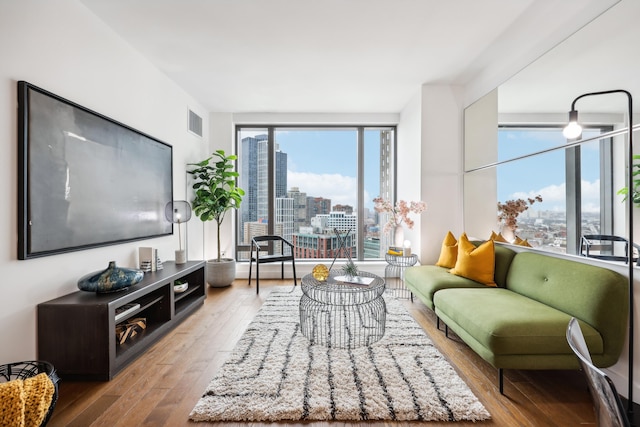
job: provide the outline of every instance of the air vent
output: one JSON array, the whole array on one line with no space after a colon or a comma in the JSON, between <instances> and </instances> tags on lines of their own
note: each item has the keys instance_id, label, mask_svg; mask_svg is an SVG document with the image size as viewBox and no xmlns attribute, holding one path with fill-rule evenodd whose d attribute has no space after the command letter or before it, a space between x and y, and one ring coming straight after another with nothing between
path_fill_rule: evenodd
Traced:
<instances>
[{"instance_id":1,"label":"air vent","mask_svg":"<svg viewBox=\"0 0 640 427\"><path fill-rule=\"evenodd\" d=\"M202 118L191 110L189 108L188 115L188 130L201 138L203 136L202 129Z\"/></svg>"}]
</instances>

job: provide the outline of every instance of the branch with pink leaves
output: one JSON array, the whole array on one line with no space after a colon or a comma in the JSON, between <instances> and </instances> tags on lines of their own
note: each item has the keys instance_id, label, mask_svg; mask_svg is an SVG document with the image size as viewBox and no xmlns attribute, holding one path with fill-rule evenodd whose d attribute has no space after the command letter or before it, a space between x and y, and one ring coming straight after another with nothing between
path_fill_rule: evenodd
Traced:
<instances>
[{"instance_id":1,"label":"branch with pink leaves","mask_svg":"<svg viewBox=\"0 0 640 427\"><path fill-rule=\"evenodd\" d=\"M402 200L397 201L394 206L391 202L380 197L373 198L375 211L379 213L385 213L389 215L389 218L383 229L385 233L404 223L410 229L412 229L414 225L414 221L409 216L411 213L420 214L427 209L427 204L422 201L411 201L409 202Z\"/></svg>"}]
</instances>

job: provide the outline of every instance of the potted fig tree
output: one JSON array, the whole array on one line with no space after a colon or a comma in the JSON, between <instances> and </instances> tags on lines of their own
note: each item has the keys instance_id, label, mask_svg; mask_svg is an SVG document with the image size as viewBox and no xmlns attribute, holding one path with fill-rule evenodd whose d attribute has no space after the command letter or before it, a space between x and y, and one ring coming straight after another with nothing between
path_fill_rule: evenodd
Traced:
<instances>
[{"instance_id":1,"label":"potted fig tree","mask_svg":"<svg viewBox=\"0 0 640 427\"><path fill-rule=\"evenodd\" d=\"M220 287L229 286L235 278L236 271L235 258L222 258L220 228L226 213L233 209L239 208L244 194L244 190L236 186L236 179L239 175L234 169L233 161L237 159L237 155L226 155L224 150L216 150L212 156L198 163L188 163L193 168L186 171L193 176L194 180L192 187L194 191L194 198L192 202L193 212L204 222L214 220L217 224L217 258L208 260L206 264L206 282L213 287Z\"/></svg>"}]
</instances>

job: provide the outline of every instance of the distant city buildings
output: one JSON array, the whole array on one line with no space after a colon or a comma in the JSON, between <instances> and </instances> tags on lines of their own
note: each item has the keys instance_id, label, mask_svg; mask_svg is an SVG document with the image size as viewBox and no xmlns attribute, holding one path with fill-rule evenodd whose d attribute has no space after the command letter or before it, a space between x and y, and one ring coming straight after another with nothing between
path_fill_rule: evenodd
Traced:
<instances>
[{"instance_id":1,"label":"distant city buildings","mask_svg":"<svg viewBox=\"0 0 640 427\"><path fill-rule=\"evenodd\" d=\"M353 213L354 208L352 207L354 206L337 204L338 205L333 206L332 211L340 212L344 212L348 214L353 214Z\"/></svg>"},{"instance_id":2,"label":"distant city buildings","mask_svg":"<svg viewBox=\"0 0 640 427\"><path fill-rule=\"evenodd\" d=\"M242 244L249 245L254 236L269 234L269 208L274 209L275 222L273 233L282 236L294 244L296 258L311 258L315 259L341 257L357 257L358 221L353 206L344 204L331 205L331 199L320 196L311 196L297 187L287 188L287 169L288 155L276 146L274 162L275 192L275 202L269 205L269 189L268 134L241 138L240 171L240 185L246 193L240 208L239 216ZM379 228L377 224L378 214L367 215L363 224L364 252L366 258L379 258L383 256L380 244ZM384 160L381 159L381 179L386 181L391 167L388 157L392 139L388 134L382 131L381 144ZM382 191L386 194L388 186L381 184ZM249 253L242 252L240 257L246 257Z\"/></svg>"},{"instance_id":3,"label":"distant city buildings","mask_svg":"<svg viewBox=\"0 0 640 427\"><path fill-rule=\"evenodd\" d=\"M307 208L306 219L308 224L310 224L312 218L316 216L325 214L329 214L331 210L331 199L327 199L320 197L307 197Z\"/></svg>"}]
</instances>

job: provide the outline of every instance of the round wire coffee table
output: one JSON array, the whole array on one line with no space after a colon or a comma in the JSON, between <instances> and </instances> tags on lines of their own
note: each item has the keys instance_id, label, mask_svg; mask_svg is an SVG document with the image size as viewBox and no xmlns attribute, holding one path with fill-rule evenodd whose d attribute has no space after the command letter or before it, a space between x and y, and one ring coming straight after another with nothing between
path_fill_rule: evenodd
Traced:
<instances>
[{"instance_id":1,"label":"round wire coffee table","mask_svg":"<svg viewBox=\"0 0 640 427\"><path fill-rule=\"evenodd\" d=\"M328 278L325 282L318 281L310 274L303 277L301 283L303 294L300 301L300 319L301 331L312 343L341 348L354 348L375 343L384 336L386 317L386 306L382 296L385 289L385 281L379 276L365 272L360 272L359 276L370 282L369 284L352 284L336 280L337 272L331 271Z\"/></svg>"}]
</instances>

